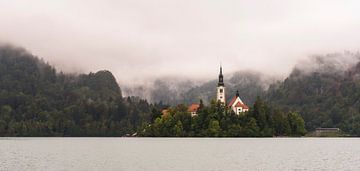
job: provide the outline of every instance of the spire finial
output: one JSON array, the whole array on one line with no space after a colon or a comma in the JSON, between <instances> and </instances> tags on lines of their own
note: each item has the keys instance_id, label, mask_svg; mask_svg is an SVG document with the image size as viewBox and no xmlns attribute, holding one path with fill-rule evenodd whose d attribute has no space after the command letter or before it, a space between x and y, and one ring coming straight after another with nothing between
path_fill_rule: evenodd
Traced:
<instances>
[{"instance_id":1,"label":"spire finial","mask_svg":"<svg viewBox=\"0 0 360 171\"><path fill-rule=\"evenodd\" d=\"M236 97L239 97L239 91L237 89L236 93Z\"/></svg>"},{"instance_id":2,"label":"spire finial","mask_svg":"<svg viewBox=\"0 0 360 171\"><path fill-rule=\"evenodd\" d=\"M224 86L223 77L222 69L222 65L220 63L220 70L219 79L218 86Z\"/></svg>"},{"instance_id":3,"label":"spire finial","mask_svg":"<svg viewBox=\"0 0 360 171\"><path fill-rule=\"evenodd\" d=\"M220 75L222 75L222 62L220 60Z\"/></svg>"}]
</instances>

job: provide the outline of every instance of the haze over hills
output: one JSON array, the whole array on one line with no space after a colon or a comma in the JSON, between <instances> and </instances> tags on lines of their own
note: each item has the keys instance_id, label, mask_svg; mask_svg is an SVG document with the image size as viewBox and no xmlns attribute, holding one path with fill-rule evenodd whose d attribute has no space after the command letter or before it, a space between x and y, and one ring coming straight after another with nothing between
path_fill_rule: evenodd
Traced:
<instances>
[{"instance_id":1,"label":"haze over hills","mask_svg":"<svg viewBox=\"0 0 360 171\"><path fill-rule=\"evenodd\" d=\"M283 109L301 111L304 118L307 129L311 130L317 127L339 127L346 132L353 134L359 134L360 128L360 65L359 61L360 57L360 53L354 53L346 52L341 54L333 54L322 56L317 56L313 57L309 65L302 65L295 67L292 73L283 81L273 85L269 88L266 99L273 104L281 106Z\"/></svg>"},{"instance_id":2,"label":"haze over hills","mask_svg":"<svg viewBox=\"0 0 360 171\"><path fill-rule=\"evenodd\" d=\"M264 98L272 104L288 111L296 111L302 114L304 118L307 130L312 130L318 127L339 127L346 132L358 135L360 130L360 66L360 54L346 51L342 53L335 53L324 55L315 55L298 63L294 68L290 75L284 79L275 79L256 72L238 72L228 77L225 81L228 91L228 97L229 99L236 90L240 90L240 95L247 103L252 104L258 95ZM185 103L185 104L196 103L201 99L207 102L215 97L215 89L217 80L211 80L207 82L195 84L190 81L179 84L172 82L171 86L166 82L166 78L149 87L142 87L142 92L147 92L150 101L174 104ZM152 86L159 88L154 90ZM172 88L173 87L180 87L180 89Z\"/></svg>"},{"instance_id":3,"label":"haze over hills","mask_svg":"<svg viewBox=\"0 0 360 171\"><path fill-rule=\"evenodd\" d=\"M210 100L215 99L216 94L215 94L217 83L217 75L214 75L214 79L203 81L205 80L199 81L199 80L170 77L159 78L154 81L148 81L145 85L133 86L127 86L126 83L123 87L123 93L126 95L130 95L137 96L148 99L151 102L170 104L172 105L198 103L201 99L205 104L209 104ZM228 93L227 97L229 101L235 94L238 89L244 101L249 104L253 104L257 96L262 96L270 85L270 84L274 83L279 79L272 76L268 76L259 72L253 71L239 71L231 74L225 75L225 85ZM213 68L217 70L219 68Z\"/></svg>"},{"instance_id":4,"label":"haze over hills","mask_svg":"<svg viewBox=\"0 0 360 171\"><path fill-rule=\"evenodd\" d=\"M214 75L214 79L206 80L198 80L189 78L167 77L163 77L156 79L153 81L148 81L144 84L140 85L129 85L125 83L123 86L123 93L129 96L138 96L146 99L152 102L160 102L173 105L184 104L198 103L200 99L207 103L209 103L211 99L215 99L215 93L214 93L217 82L217 75ZM229 74L225 74L225 81L228 94L227 95L228 101L235 93L238 89L244 101L249 104L253 104L257 96L265 96L269 86L277 82L282 82L285 78L267 75L260 72L247 70L248 71L239 71ZM336 53L325 55L314 55L298 62L294 67L293 74L296 70L303 74L322 73L341 73L355 65L359 60L359 54L346 51L342 53Z\"/></svg>"}]
</instances>

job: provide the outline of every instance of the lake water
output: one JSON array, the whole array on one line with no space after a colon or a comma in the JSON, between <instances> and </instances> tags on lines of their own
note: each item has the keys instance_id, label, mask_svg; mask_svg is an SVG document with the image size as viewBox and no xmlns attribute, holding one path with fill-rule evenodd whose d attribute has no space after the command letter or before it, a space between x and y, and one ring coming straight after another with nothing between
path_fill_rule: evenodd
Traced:
<instances>
[{"instance_id":1,"label":"lake water","mask_svg":"<svg viewBox=\"0 0 360 171\"><path fill-rule=\"evenodd\" d=\"M360 139L354 138L259 138L218 139L206 138L202 139L196 138L182 138L178 139L174 138L0 138L0 170L142 170L166 171L181 170L292 170L360 170Z\"/></svg>"}]
</instances>

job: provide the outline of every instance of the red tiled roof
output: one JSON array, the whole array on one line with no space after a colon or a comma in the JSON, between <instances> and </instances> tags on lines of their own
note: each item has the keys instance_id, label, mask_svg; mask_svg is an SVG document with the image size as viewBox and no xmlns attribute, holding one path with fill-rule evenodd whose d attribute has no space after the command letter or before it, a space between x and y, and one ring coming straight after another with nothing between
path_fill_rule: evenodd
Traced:
<instances>
[{"instance_id":1,"label":"red tiled roof","mask_svg":"<svg viewBox=\"0 0 360 171\"><path fill-rule=\"evenodd\" d=\"M244 109L248 109L250 108L246 105L240 102L239 102L234 106L237 107L242 107Z\"/></svg>"},{"instance_id":2,"label":"red tiled roof","mask_svg":"<svg viewBox=\"0 0 360 171\"><path fill-rule=\"evenodd\" d=\"M197 111L200 106L199 104L191 104L188 108L188 112L197 112Z\"/></svg>"},{"instance_id":3,"label":"red tiled roof","mask_svg":"<svg viewBox=\"0 0 360 171\"><path fill-rule=\"evenodd\" d=\"M231 107L234 103L236 101L237 97L235 96L230 102L228 105L228 107Z\"/></svg>"}]
</instances>

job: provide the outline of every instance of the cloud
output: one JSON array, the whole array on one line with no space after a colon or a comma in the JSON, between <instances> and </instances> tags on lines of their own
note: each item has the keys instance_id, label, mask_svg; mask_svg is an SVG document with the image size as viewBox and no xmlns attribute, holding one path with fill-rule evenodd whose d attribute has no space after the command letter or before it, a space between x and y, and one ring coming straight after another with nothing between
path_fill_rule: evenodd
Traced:
<instances>
[{"instance_id":1,"label":"cloud","mask_svg":"<svg viewBox=\"0 0 360 171\"><path fill-rule=\"evenodd\" d=\"M145 0L91 0L87 1L73 0L58 0L53 1L41 0L28 1L14 0L10 1L0 0L0 40L20 45L65 71L72 72L87 72L105 69L112 71L120 83L126 83L142 81L152 78L173 75L192 78L213 78L217 76L219 62L223 62L225 73L230 72L249 69L269 73L286 75L298 61L312 54L330 53L345 50L358 51L360 42L360 12L356 7L360 6L360 2L353 0L346 1L336 0L301 1L293 0L286 1L274 0L223 1L207 0L184 1L166 0L149 1Z\"/></svg>"}]
</instances>

